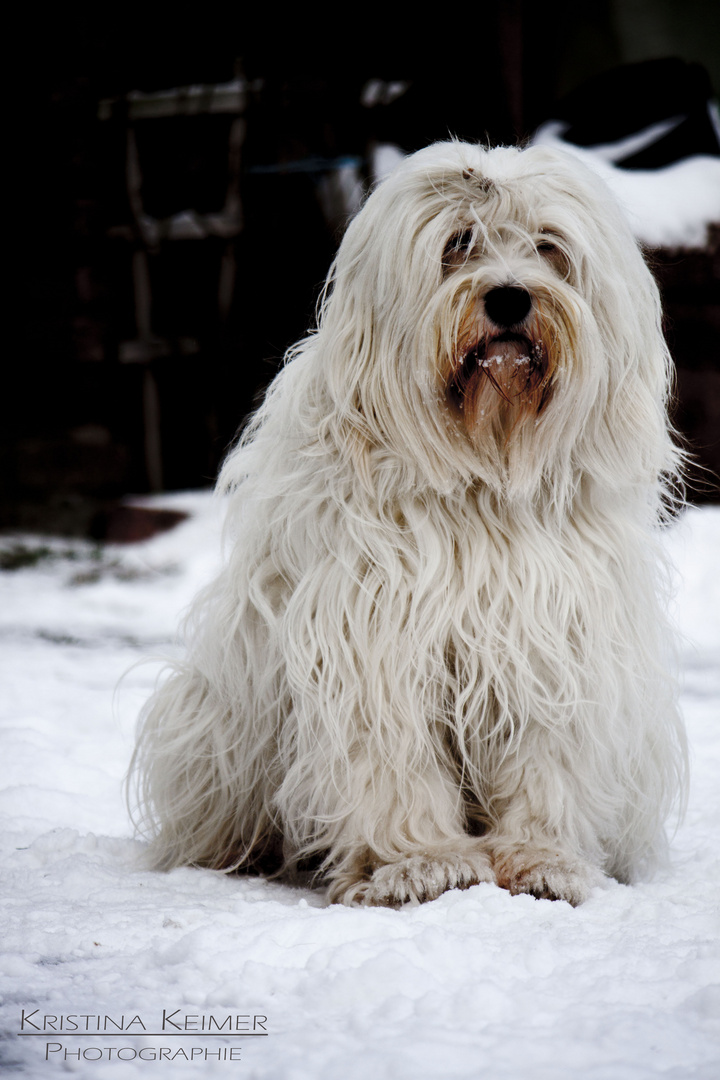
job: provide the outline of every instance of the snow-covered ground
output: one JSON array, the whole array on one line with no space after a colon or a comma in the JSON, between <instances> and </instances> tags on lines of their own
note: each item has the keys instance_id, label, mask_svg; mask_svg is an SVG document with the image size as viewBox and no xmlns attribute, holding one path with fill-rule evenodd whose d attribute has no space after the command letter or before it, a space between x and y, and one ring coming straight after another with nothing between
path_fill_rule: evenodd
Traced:
<instances>
[{"instance_id":1,"label":"snow-covered ground","mask_svg":"<svg viewBox=\"0 0 720 1080\"><path fill-rule=\"evenodd\" d=\"M720 663L720 509L690 509L667 538L681 575L677 616L684 640L682 702L692 745L692 785L687 817L674 838L672 870L633 889L611 883L578 909L482 885L403 911L326 907L321 893L186 868L159 875L140 868L120 788L130 755L136 714L160 667L136 662L170 647L181 611L214 567L219 551L219 508L204 494L164 499L194 514L184 525L139 546L99 550L58 540L37 564L0 575L2 838L3 939L1 1020L5 1068L34 1080L76 1072L87 1078L164 1077L196 1074L279 1080L456 1080L605 1080L714 1078L720 1075ZM187 1017L192 1034L181 1036L172 1025ZM24 538L28 548L43 546L39 538Z\"/></svg>"}]
</instances>

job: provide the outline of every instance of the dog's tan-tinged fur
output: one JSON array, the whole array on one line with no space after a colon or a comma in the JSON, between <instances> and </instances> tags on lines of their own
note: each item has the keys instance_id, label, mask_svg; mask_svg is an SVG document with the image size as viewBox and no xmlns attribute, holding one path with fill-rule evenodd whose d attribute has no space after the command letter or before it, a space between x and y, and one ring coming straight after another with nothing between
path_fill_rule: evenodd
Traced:
<instances>
[{"instance_id":1,"label":"dog's tan-tinged fur","mask_svg":"<svg viewBox=\"0 0 720 1080\"><path fill-rule=\"evenodd\" d=\"M317 329L295 347L223 470L218 485L227 500L228 556L220 576L198 599L188 622L188 650L146 707L135 762L140 811L157 867L268 868L284 873L313 861L334 902L399 905L479 882L579 903L605 874L630 881L664 850L663 822L683 786L685 747L674 700L654 534L679 471L665 413L670 371L656 288L619 209L599 179L559 151L495 149L446 142L414 154L376 190L347 230L325 291ZM282 265L272 287L282 296Z\"/></svg>"}]
</instances>

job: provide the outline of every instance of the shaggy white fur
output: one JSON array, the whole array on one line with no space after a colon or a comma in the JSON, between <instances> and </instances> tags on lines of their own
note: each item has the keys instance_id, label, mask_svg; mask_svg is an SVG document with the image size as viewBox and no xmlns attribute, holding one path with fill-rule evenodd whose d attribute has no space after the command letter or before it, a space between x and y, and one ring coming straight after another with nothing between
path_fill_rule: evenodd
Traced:
<instances>
[{"instance_id":1,"label":"shaggy white fur","mask_svg":"<svg viewBox=\"0 0 720 1080\"><path fill-rule=\"evenodd\" d=\"M141 819L150 833L155 864L288 870L314 864L336 902L396 905L482 882L578 904L605 873L629 881L664 848L663 822L683 785L686 748L675 705L654 535L679 474L665 409L670 375L656 288L619 209L602 183L574 159L541 147L519 151L447 142L410 156L373 194L348 229L325 290L317 330L296 346L222 471L218 488L227 493L230 548L225 568L190 612L188 660L176 666L146 708L135 761Z\"/></svg>"}]
</instances>

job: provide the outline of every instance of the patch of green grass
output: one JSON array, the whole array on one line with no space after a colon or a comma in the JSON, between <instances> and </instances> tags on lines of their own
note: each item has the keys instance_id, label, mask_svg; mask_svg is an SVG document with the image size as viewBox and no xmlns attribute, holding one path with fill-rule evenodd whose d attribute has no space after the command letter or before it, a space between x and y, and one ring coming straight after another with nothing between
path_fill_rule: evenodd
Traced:
<instances>
[{"instance_id":1,"label":"patch of green grass","mask_svg":"<svg viewBox=\"0 0 720 1080\"><path fill-rule=\"evenodd\" d=\"M46 546L31 547L23 543L17 542L8 547L0 548L0 571L13 571L37 565L39 562L54 560L57 556L57 552Z\"/></svg>"},{"instance_id":2,"label":"patch of green grass","mask_svg":"<svg viewBox=\"0 0 720 1080\"><path fill-rule=\"evenodd\" d=\"M102 563L105 557L102 547L97 545L88 551L80 551L71 547L62 549L41 544L32 545L22 541L13 541L5 544L0 543L0 571L12 572L37 566L43 563L53 563L59 561L78 562L83 559L88 559L95 563Z\"/></svg>"},{"instance_id":3,"label":"patch of green grass","mask_svg":"<svg viewBox=\"0 0 720 1080\"><path fill-rule=\"evenodd\" d=\"M123 582L133 582L145 580L159 573L174 574L178 569L174 565L151 571L123 563L122 559L110 556L101 544L71 548L52 547L41 543L33 544L22 541L10 541L6 538L0 541L0 571L12 572L60 562L76 563L76 570L65 583L71 587L95 584L101 580L112 579Z\"/></svg>"}]
</instances>

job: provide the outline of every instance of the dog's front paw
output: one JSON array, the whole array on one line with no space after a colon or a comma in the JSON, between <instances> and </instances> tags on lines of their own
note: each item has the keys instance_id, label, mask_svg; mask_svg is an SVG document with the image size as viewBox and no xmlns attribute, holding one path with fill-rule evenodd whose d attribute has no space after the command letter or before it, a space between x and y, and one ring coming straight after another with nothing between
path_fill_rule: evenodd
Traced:
<instances>
[{"instance_id":1,"label":"dog's front paw","mask_svg":"<svg viewBox=\"0 0 720 1080\"><path fill-rule=\"evenodd\" d=\"M435 899L445 891L457 888L464 889L482 882L495 883L495 876L488 857L482 852L450 853L423 852L377 868L369 878L355 883L347 889L339 899L345 904L363 904L369 906L399 907L406 903L419 903Z\"/></svg>"},{"instance_id":2,"label":"dog's front paw","mask_svg":"<svg viewBox=\"0 0 720 1080\"><path fill-rule=\"evenodd\" d=\"M579 858L575 859L559 851L520 849L495 862L498 884L513 894L526 893L540 899L564 900L576 907L587 899L592 888L604 881L603 873L591 864Z\"/></svg>"}]
</instances>

